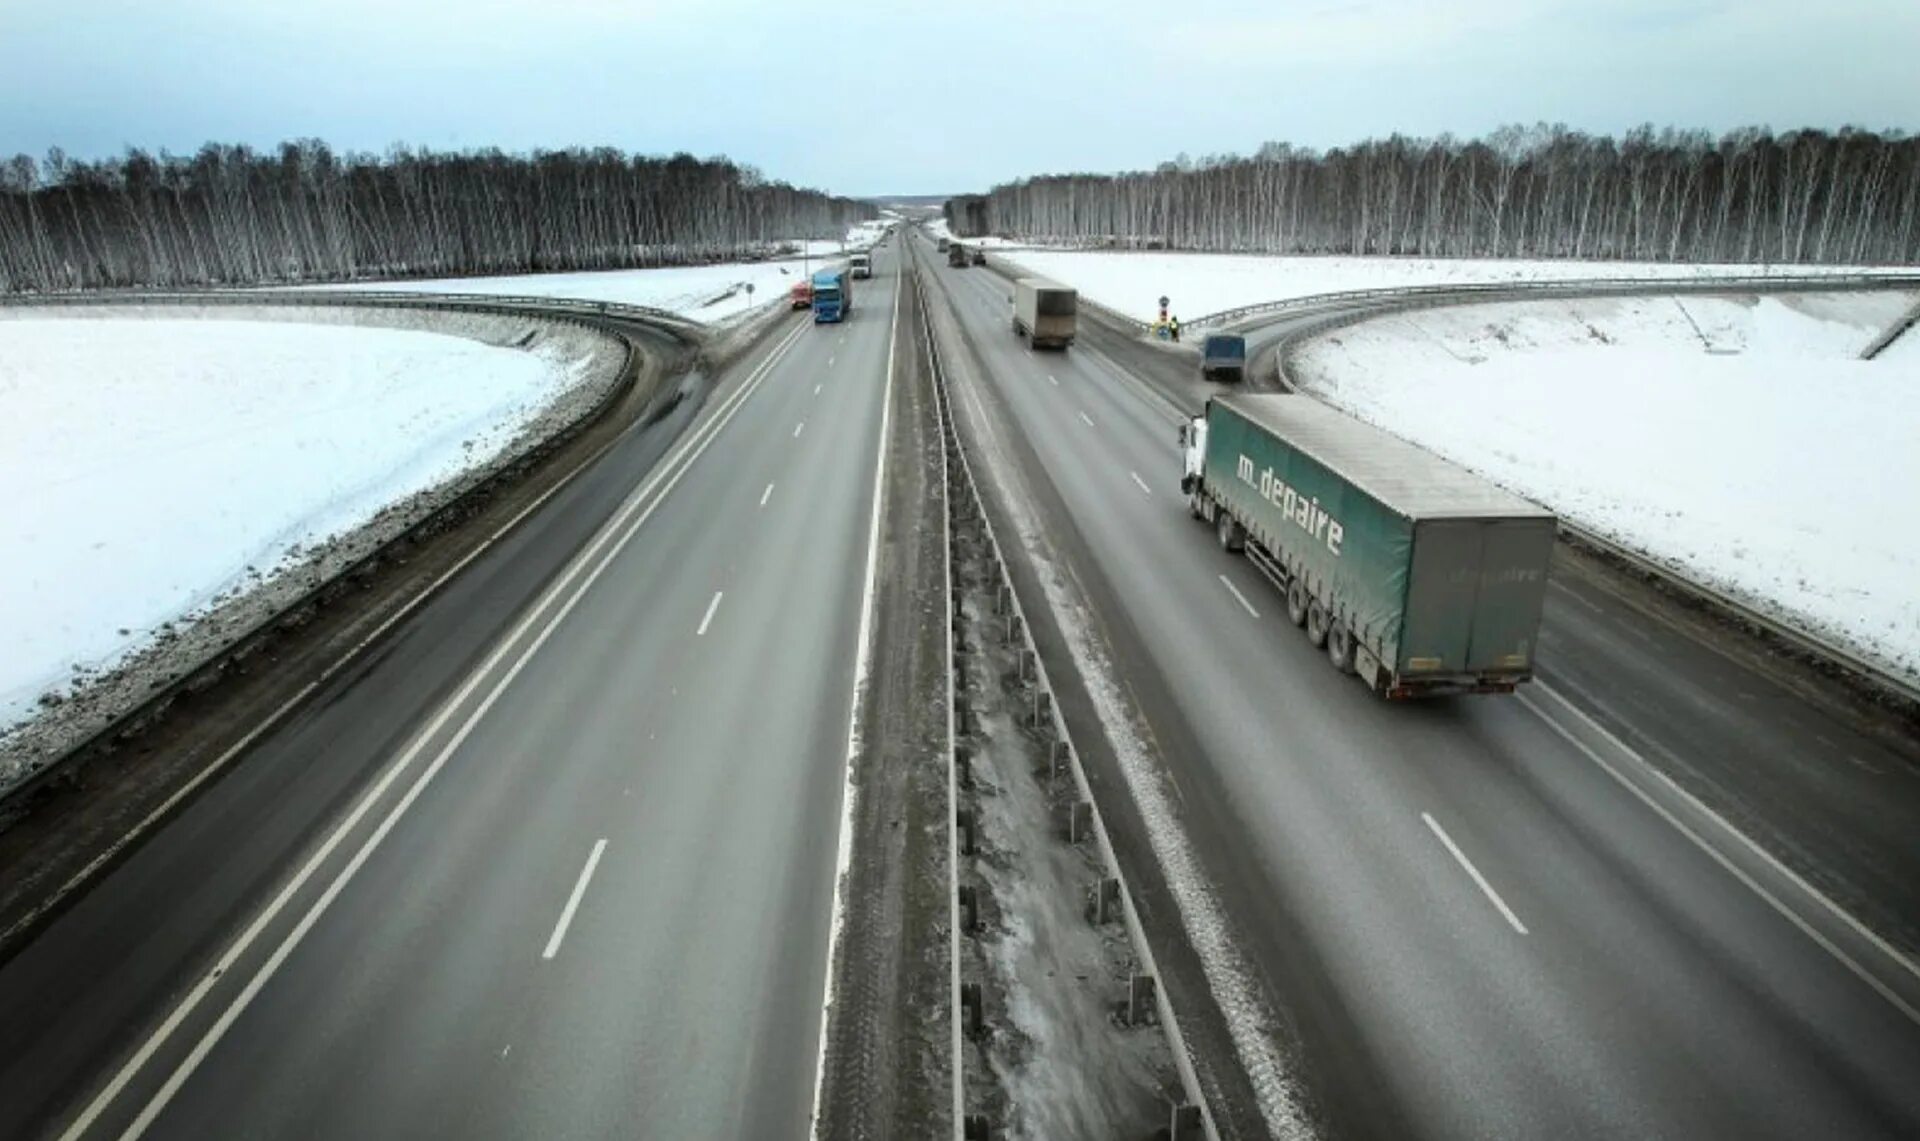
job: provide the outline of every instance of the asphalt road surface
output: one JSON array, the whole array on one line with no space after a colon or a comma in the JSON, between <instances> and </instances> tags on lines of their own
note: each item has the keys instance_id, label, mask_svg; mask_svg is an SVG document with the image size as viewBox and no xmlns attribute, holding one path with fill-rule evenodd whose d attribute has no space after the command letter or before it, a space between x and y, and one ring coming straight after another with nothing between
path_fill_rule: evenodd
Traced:
<instances>
[{"instance_id":1,"label":"asphalt road surface","mask_svg":"<svg viewBox=\"0 0 1920 1141\"><path fill-rule=\"evenodd\" d=\"M1183 364L1082 322L1082 340L1067 353L1034 353L1010 331L1007 281L981 269L949 269L915 243L972 347L974 397L1025 441L1049 540L1104 619L1122 681L1154 731L1194 844L1272 1003L1291 1014L1327 1126L1344 1135L1437 1137L1920 1137L1920 980L1909 959L1824 900L1835 896L1895 933L1916 920L1920 782L1913 756L1808 704L1789 686L1574 573L1553 586L1542 641L1543 678L1520 695L1388 706L1333 669L1285 619L1280 597L1246 560L1223 553L1180 495L1176 423L1205 393ZM1726 826L1728 815L1766 843L1748 844Z\"/></svg>"},{"instance_id":2,"label":"asphalt road surface","mask_svg":"<svg viewBox=\"0 0 1920 1141\"><path fill-rule=\"evenodd\" d=\"M812 1105L849 721L896 282L892 252L882 252L848 323L818 327L799 314L717 382L691 381L687 398L629 436L292 717L0 970L0 1138L52 1135L181 1137L791 1137L804 1135Z\"/></svg>"}]
</instances>

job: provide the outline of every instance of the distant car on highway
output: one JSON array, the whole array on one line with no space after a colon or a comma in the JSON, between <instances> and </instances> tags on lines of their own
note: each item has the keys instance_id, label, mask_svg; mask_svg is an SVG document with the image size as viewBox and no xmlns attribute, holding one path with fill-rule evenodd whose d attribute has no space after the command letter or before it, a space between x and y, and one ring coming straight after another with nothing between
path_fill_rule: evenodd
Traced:
<instances>
[{"instance_id":1,"label":"distant car on highway","mask_svg":"<svg viewBox=\"0 0 1920 1141\"><path fill-rule=\"evenodd\" d=\"M984 249L977 245L970 248L970 259L972 265L981 266L985 265L987 260Z\"/></svg>"}]
</instances>

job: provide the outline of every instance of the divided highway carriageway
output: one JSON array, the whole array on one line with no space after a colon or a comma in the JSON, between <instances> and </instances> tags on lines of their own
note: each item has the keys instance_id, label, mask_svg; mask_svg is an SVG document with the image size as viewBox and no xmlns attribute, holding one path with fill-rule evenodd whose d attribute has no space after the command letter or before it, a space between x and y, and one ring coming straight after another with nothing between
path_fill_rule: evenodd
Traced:
<instances>
[{"instance_id":1,"label":"divided highway carriageway","mask_svg":"<svg viewBox=\"0 0 1920 1141\"><path fill-rule=\"evenodd\" d=\"M1913 1138L1920 1126L1920 750L1893 715L1598 559L1564 548L1555 556L1536 681L1516 695L1387 705L1326 666L1250 562L1222 551L1186 511L1176 431L1207 393L1194 365L1089 312L1067 351L1034 352L1010 330L1010 283L992 266L949 267L925 239L906 232L878 251L844 324L784 316L734 364L691 376L615 442L267 730L0 962L0 1137L806 1137L840 1073L871 1073L897 1112L946 1078L920 1041L944 1041L951 1009L891 1009L893 1038L833 1034L829 958L839 924L925 911L850 908L836 886L865 866L846 791L869 668L891 668L884 606L905 468L931 440L920 361L932 336L956 423L1022 603L1220 1136ZM946 977L939 918L893 934L896 965ZM1255 354L1328 312L1302 309L1248 330ZM888 701L943 700L902 671ZM843 1039L863 1042L860 1065L821 1053ZM929 864L886 890L948 881ZM929 1133L959 1135L963 1122L931 1109ZM940 603L905 592L906 614Z\"/></svg>"}]
</instances>

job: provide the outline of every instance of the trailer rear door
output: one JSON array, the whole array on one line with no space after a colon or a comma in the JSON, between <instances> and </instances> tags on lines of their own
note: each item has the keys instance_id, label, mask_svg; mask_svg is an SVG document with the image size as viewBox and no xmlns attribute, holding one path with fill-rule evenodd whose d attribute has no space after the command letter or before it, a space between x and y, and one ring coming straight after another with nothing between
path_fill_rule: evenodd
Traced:
<instances>
[{"instance_id":1,"label":"trailer rear door","mask_svg":"<svg viewBox=\"0 0 1920 1141\"><path fill-rule=\"evenodd\" d=\"M1478 583L1467 665L1474 673L1531 673L1545 590L1546 576L1555 535L1552 520L1492 520L1476 524L1481 536Z\"/></svg>"},{"instance_id":2,"label":"trailer rear door","mask_svg":"<svg viewBox=\"0 0 1920 1141\"><path fill-rule=\"evenodd\" d=\"M1478 520L1423 520L1415 526L1412 566L1400 650L1400 670L1413 679L1425 674L1458 673L1466 668L1473 626L1482 543Z\"/></svg>"}]
</instances>

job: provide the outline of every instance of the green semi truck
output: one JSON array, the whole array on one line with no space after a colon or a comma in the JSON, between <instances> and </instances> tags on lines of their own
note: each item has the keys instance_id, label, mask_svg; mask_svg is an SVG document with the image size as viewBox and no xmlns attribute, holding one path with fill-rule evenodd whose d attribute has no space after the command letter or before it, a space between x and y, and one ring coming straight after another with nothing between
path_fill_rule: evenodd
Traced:
<instances>
[{"instance_id":1,"label":"green semi truck","mask_svg":"<svg viewBox=\"0 0 1920 1141\"><path fill-rule=\"evenodd\" d=\"M1283 594L1288 615L1342 672L1355 673L1387 699L1458 693L1509 693L1531 678L1556 522L1552 514L1435 455L1304 395L1236 394L1216 397L1179 432L1186 459L1182 484L1193 515L1213 525L1222 548L1244 553Z\"/></svg>"}]
</instances>

